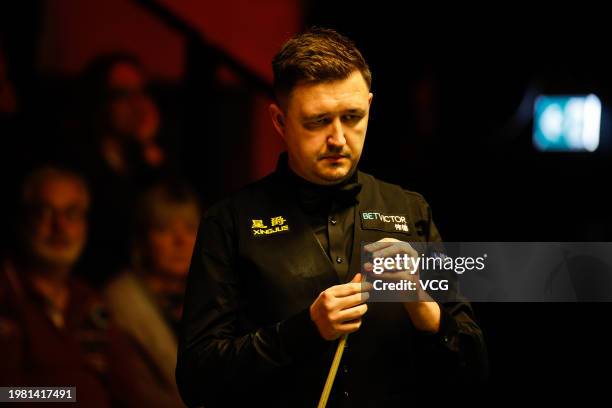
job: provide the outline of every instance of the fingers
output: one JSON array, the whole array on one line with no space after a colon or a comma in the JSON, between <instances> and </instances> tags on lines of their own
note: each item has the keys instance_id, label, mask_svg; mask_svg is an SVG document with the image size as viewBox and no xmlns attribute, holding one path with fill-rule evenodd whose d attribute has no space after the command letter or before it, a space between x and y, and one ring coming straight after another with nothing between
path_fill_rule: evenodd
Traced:
<instances>
[{"instance_id":1,"label":"fingers","mask_svg":"<svg viewBox=\"0 0 612 408\"><path fill-rule=\"evenodd\" d=\"M332 295L336 297L344 297L353 295L357 293L366 292L369 290L370 284L366 282L364 283L350 283L339 285L334 286L328 289L328 292Z\"/></svg>"},{"instance_id":2,"label":"fingers","mask_svg":"<svg viewBox=\"0 0 612 408\"><path fill-rule=\"evenodd\" d=\"M352 321L341 324L337 326L337 331L340 335L345 334L349 334L355 332L361 327L362 323L362 319L359 319Z\"/></svg>"},{"instance_id":3,"label":"fingers","mask_svg":"<svg viewBox=\"0 0 612 408\"><path fill-rule=\"evenodd\" d=\"M361 325L361 319L366 312L368 308L365 303L369 297L369 292L372 288L372 284L368 282L362 282L362 275L357 273L350 283L334 286L322 292L311 306L310 311L311 318L316 325L322 337L328 340L332 340L343 334L351 333L359 329Z\"/></svg>"},{"instance_id":4,"label":"fingers","mask_svg":"<svg viewBox=\"0 0 612 408\"><path fill-rule=\"evenodd\" d=\"M415 257L417 253L412 247L409 243L392 238L384 238L376 242L365 245L364 249L372 254L373 257L388 257L393 256L397 254L404 253L408 254Z\"/></svg>"},{"instance_id":5,"label":"fingers","mask_svg":"<svg viewBox=\"0 0 612 408\"><path fill-rule=\"evenodd\" d=\"M408 280L417 281L420 275L416 272L414 273L410 271L405 271L395 271L385 272L381 274L377 275L377 279L382 279L380 280L391 282L395 281Z\"/></svg>"},{"instance_id":6,"label":"fingers","mask_svg":"<svg viewBox=\"0 0 612 408\"><path fill-rule=\"evenodd\" d=\"M337 323L347 323L353 320L360 319L364 316L368 309L368 305L364 303L357 306L342 310L338 312L334 317L334 321Z\"/></svg>"},{"instance_id":7,"label":"fingers","mask_svg":"<svg viewBox=\"0 0 612 408\"><path fill-rule=\"evenodd\" d=\"M400 242L397 240L395 240L391 238L385 238L383 239L378 241L364 246L364 249L369 252L373 252L387 247L394 244L396 242Z\"/></svg>"},{"instance_id":8,"label":"fingers","mask_svg":"<svg viewBox=\"0 0 612 408\"><path fill-rule=\"evenodd\" d=\"M357 273L352 279L350 282L351 283L358 283L362 281L362 275L361 273Z\"/></svg>"},{"instance_id":9,"label":"fingers","mask_svg":"<svg viewBox=\"0 0 612 408\"><path fill-rule=\"evenodd\" d=\"M327 312L331 312L335 311L349 308L361 304L365 302L369 299L369 292L366 291L362 292L355 293L349 296L341 297L334 296L330 291L325 291L320 295L322 306Z\"/></svg>"},{"instance_id":10,"label":"fingers","mask_svg":"<svg viewBox=\"0 0 612 408\"><path fill-rule=\"evenodd\" d=\"M353 295L341 298L336 298L336 303L334 309L339 310L347 309L366 302L370 296L368 292L358 293Z\"/></svg>"},{"instance_id":11,"label":"fingers","mask_svg":"<svg viewBox=\"0 0 612 408\"><path fill-rule=\"evenodd\" d=\"M415 251L410 244L403 242L399 243L394 243L384 248L372 252L372 256L375 258L382 258L393 257L398 254L406 254L412 257L415 257L419 254Z\"/></svg>"}]
</instances>

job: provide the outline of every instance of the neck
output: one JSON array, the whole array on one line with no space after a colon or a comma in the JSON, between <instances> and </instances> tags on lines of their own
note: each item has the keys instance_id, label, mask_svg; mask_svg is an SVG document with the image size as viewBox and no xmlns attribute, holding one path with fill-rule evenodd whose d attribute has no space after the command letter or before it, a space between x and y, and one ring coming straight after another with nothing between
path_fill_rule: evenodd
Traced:
<instances>
[{"instance_id":1,"label":"neck","mask_svg":"<svg viewBox=\"0 0 612 408\"><path fill-rule=\"evenodd\" d=\"M346 176L339 180L330 181L322 179L313 180L307 177L298 170L293 164L289 156L287 163L288 169L297 177L308 183L318 186L323 187L327 187L340 186L351 180L356 173L357 169L355 166Z\"/></svg>"},{"instance_id":2,"label":"neck","mask_svg":"<svg viewBox=\"0 0 612 408\"><path fill-rule=\"evenodd\" d=\"M40 262L33 261L29 262L23 262L21 266L26 272L28 276L40 278L50 282L54 282L55 285L64 285L68 282L72 269L72 265L52 265Z\"/></svg>"},{"instance_id":3,"label":"neck","mask_svg":"<svg viewBox=\"0 0 612 408\"><path fill-rule=\"evenodd\" d=\"M185 284L185 279L180 276L176 276L161 272L153 272L145 276L145 280L151 289L155 292L166 292L183 291Z\"/></svg>"}]
</instances>

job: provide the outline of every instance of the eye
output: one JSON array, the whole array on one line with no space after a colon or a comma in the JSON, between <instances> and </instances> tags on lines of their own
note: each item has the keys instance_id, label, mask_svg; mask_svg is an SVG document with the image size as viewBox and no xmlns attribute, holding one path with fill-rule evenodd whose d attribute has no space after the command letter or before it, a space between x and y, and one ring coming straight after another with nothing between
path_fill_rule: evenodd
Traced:
<instances>
[{"instance_id":1,"label":"eye","mask_svg":"<svg viewBox=\"0 0 612 408\"><path fill-rule=\"evenodd\" d=\"M160 221L153 223L152 228L153 231L159 233L165 233L170 231L171 229L169 223L161 221Z\"/></svg>"},{"instance_id":2,"label":"eye","mask_svg":"<svg viewBox=\"0 0 612 408\"><path fill-rule=\"evenodd\" d=\"M69 207L63 212L65 216L68 220L73 221L80 221L85 219L86 217L86 209L79 205L73 205Z\"/></svg>"},{"instance_id":3,"label":"eye","mask_svg":"<svg viewBox=\"0 0 612 408\"><path fill-rule=\"evenodd\" d=\"M331 119L327 117L324 117L316 119L310 121L306 123L306 127L310 129L313 129L323 127L328 125L331 121Z\"/></svg>"},{"instance_id":4,"label":"eye","mask_svg":"<svg viewBox=\"0 0 612 408\"><path fill-rule=\"evenodd\" d=\"M342 115L342 120L345 122L351 123L355 123L362 119L363 115L353 114Z\"/></svg>"},{"instance_id":5,"label":"eye","mask_svg":"<svg viewBox=\"0 0 612 408\"><path fill-rule=\"evenodd\" d=\"M35 215L38 219L50 219L53 217L54 213L54 209L47 206L41 206L36 208L34 213Z\"/></svg>"}]
</instances>

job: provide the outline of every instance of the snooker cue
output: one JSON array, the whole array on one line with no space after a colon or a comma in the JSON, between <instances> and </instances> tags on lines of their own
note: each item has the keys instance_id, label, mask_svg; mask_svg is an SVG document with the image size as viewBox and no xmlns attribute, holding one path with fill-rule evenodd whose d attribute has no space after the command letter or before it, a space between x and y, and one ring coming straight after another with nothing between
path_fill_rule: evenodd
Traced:
<instances>
[{"instance_id":1,"label":"snooker cue","mask_svg":"<svg viewBox=\"0 0 612 408\"><path fill-rule=\"evenodd\" d=\"M348 334L344 334L340 339L327 377L326 382L321 395L317 408L325 408L333 385L342 356L345 346L347 340Z\"/></svg>"}]
</instances>

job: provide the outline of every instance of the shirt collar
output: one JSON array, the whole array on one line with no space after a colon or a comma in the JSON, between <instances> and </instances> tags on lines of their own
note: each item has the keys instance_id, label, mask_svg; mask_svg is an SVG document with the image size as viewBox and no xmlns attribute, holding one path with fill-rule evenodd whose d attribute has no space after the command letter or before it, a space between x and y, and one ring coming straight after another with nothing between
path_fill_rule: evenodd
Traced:
<instances>
[{"instance_id":1,"label":"shirt collar","mask_svg":"<svg viewBox=\"0 0 612 408\"><path fill-rule=\"evenodd\" d=\"M276 172L296 194L297 200L302 209L308 213L317 212L328 212L332 207L339 208L345 208L355 204L362 185L358 180L358 172L356 169L351 176L340 183L333 185L318 185L304 179L296 174L289 168L287 152L283 152L279 157Z\"/></svg>"}]
</instances>

